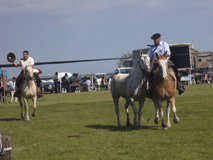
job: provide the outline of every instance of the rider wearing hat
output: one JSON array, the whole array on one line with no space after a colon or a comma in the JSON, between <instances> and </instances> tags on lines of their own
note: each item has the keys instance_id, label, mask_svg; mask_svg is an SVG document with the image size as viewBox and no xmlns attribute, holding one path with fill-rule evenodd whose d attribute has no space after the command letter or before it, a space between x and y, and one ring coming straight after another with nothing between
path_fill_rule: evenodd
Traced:
<instances>
[{"instance_id":1,"label":"rider wearing hat","mask_svg":"<svg viewBox=\"0 0 213 160\"><path fill-rule=\"evenodd\" d=\"M20 85L23 81L24 79L23 70L29 65L30 65L34 68L34 59L31 57L29 57L29 52L25 50L24 52L23 50L23 58L20 59L18 63L13 62L13 64L17 67L21 65L21 70L22 70L18 77L16 77L16 91L14 95L17 98L20 93ZM35 80L36 78L37 88L37 93L41 94L40 92L40 88L41 82L40 77L37 75L41 73L41 71L37 69L36 69L33 69Z\"/></svg>"},{"instance_id":2,"label":"rider wearing hat","mask_svg":"<svg viewBox=\"0 0 213 160\"><path fill-rule=\"evenodd\" d=\"M161 35L158 33L156 33L152 35L151 39L153 39L154 43L154 44L150 46L150 63L155 62L157 60L156 53L159 55L163 55L166 51L167 55L167 60L169 60L169 62L169 66L172 67L175 72L177 79L178 83L177 84L177 88L179 92L179 95L183 93L185 90L185 88L184 87L180 85L180 76L179 76L177 67L175 66L173 62L172 63L169 59L171 55L171 52L169 46L167 42L161 41ZM149 88L147 92L146 97L152 99L153 97L153 93L152 84L154 79L154 75L153 71L155 70L157 66L154 63L154 66L150 74L149 81Z\"/></svg>"}]
</instances>

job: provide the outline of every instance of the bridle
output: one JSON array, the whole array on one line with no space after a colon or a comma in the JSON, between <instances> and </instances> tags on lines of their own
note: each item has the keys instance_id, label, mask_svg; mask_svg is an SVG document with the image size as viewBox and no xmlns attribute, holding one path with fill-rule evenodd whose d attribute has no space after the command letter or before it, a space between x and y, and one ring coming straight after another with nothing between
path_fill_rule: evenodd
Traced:
<instances>
[{"instance_id":1,"label":"bridle","mask_svg":"<svg viewBox=\"0 0 213 160\"><path fill-rule=\"evenodd\" d=\"M147 71L147 70L142 68L140 64L140 61L142 61L141 58L143 56L140 56L139 59L139 67L141 70L142 71L146 73Z\"/></svg>"},{"instance_id":2,"label":"bridle","mask_svg":"<svg viewBox=\"0 0 213 160\"><path fill-rule=\"evenodd\" d=\"M26 78L28 76L26 76L29 71L28 72L27 68L24 68L23 70L23 74ZM34 80L34 76L31 77L28 73L29 76L28 77L29 80Z\"/></svg>"}]
</instances>

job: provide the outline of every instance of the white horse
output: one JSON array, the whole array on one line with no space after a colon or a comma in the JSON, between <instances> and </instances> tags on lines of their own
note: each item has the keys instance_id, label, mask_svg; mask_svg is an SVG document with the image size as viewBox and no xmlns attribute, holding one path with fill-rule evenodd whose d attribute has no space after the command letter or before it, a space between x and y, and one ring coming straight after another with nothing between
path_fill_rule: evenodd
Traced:
<instances>
[{"instance_id":1,"label":"white horse","mask_svg":"<svg viewBox=\"0 0 213 160\"><path fill-rule=\"evenodd\" d=\"M111 91L114 102L116 115L117 115L118 127L122 127L121 126L119 115L119 100L120 96L121 96L126 99L125 109L126 111L127 117L127 121L126 125L128 126L131 125L128 110L129 103L132 106L134 114L134 127L141 129L141 123L140 121L143 109L143 105L145 101L145 97L147 88L147 84L146 73L150 71L150 59L148 55L142 55L137 62L132 73L130 75L118 74L114 76L111 82ZM135 101L139 101L139 107L138 112L135 105ZM137 119L137 111L138 113L138 122Z\"/></svg>"},{"instance_id":2,"label":"white horse","mask_svg":"<svg viewBox=\"0 0 213 160\"><path fill-rule=\"evenodd\" d=\"M20 86L20 91L21 93L18 98L20 103L21 109L21 117L24 118L24 115L22 109L23 104L21 98L22 96L25 104L25 118L28 122L30 119L28 113L28 100L31 99L33 100L33 108L34 110L32 116L35 116L36 105L37 97L37 89L36 84L34 78L32 65L28 65L24 70L24 74L26 77L22 84Z\"/></svg>"}]
</instances>

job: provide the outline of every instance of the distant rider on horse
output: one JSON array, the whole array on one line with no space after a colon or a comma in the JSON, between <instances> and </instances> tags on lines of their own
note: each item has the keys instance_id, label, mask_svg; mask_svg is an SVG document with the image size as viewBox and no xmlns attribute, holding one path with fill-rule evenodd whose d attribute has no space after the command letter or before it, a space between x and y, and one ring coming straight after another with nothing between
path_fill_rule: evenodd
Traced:
<instances>
[{"instance_id":1,"label":"distant rider on horse","mask_svg":"<svg viewBox=\"0 0 213 160\"><path fill-rule=\"evenodd\" d=\"M18 63L13 62L13 64L17 67L21 65L21 70L22 70L18 77L16 77L16 91L14 95L16 97L18 97L19 96L21 92L20 90L20 86L24 79L24 69L29 65L30 65L34 68L34 59L31 57L29 57L29 52L25 50L24 52L23 50L23 58L20 59ZM42 71L38 69L34 69L33 69L35 80L37 84L37 91L38 97L41 97L42 95L40 89L41 81L39 76L37 75L43 72ZM22 60L22 64L21 62Z\"/></svg>"},{"instance_id":2,"label":"distant rider on horse","mask_svg":"<svg viewBox=\"0 0 213 160\"><path fill-rule=\"evenodd\" d=\"M180 85L180 76L179 76L177 67L174 64L169 58L170 58L171 52L169 46L167 42L161 41L161 35L158 33L156 33L150 38L153 39L154 43L150 48L150 65L153 62L157 61L157 59L156 54L161 55L163 55L166 51L167 55L166 55L169 62L169 67L172 67L175 72L178 83L177 81L177 90L179 91L179 95L183 93L185 90L185 88L184 87ZM157 68L157 66L154 62L153 64L154 66L150 74L149 81L149 89L147 91L146 97L152 99L153 97L153 93L152 84L154 79L154 75L153 71Z\"/></svg>"}]
</instances>

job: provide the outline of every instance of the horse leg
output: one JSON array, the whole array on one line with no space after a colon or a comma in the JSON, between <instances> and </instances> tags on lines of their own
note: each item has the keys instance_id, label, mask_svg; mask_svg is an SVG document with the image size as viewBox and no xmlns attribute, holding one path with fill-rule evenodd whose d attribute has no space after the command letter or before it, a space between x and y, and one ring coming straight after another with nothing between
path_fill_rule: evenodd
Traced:
<instances>
[{"instance_id":1,"label":"horse leg","mask_svg":"<svg viewBox=\"0 0 213 160\"><path fill-rule=\"evenodd\" d=\"M133 98L130 98L128 99L133 109L134 115L134 126L137 130L138 127L137 118L137 109L135 105L135 102Z\"/></svg>"},{"instance_id":2,"label":"horse leg","mask_svg":"<svg viewBox=\"0 0 213 160\"><path fill-rule=\"evenodd\" d=\"M25 105L25 118L28 122L30 119L28 113L28 101L25 97L24 99Z\"/></svg>"},{"instance_id":3,"label":"horse leg","mask_svg":"<svg viewBox=\"0 0 213 160\"><path fill-rule=\"evenodd\" d=\"M156 102L160 113L161 119L161 121L162 125L161 125L163 130L167 130L167 127L164 123L164 117L163 119L164 113L162 107L162 102L160 100L156 100L158 101Z\"/></svg>"},{"instance_id":4,"label":"horse leg","mask_svg":"<svg viewBox=\"0 0 213 160\"><path fill-rule=\"evenodd\" d=\"M171 102L169 101L167 101L167 105L166 109L167 113L167 127L171 127L170 118L170 106Z\"/></svg>"},{"instance_id":5,"label":"horse leg","mask_svg":"<svg viewBox=\"0 0 213 160\"><path fill-rule=\"evenodd\" d=\"M172 107L172 111L174 115L174 123L179 123L179 119L176 113L175 101L175 97L174 96L171 100Z\"/></svg>"},{"instance_id":6,"label":"horse leg","mask_svg":"<svg viewBox=\"0 0 213 160\"><path fill-rule=\"evenodd\" d=\"M157 103L154 103L156 113L155 116L154 122L155 124L159 124L159 115Z\"/></svg>"},{"instance_id":7,"label":"horse leg","mask_svg":"<svg viewBox=\"0 0 213 160\"><path fill-rule=\"evenodd\" d=\"M32 116L35 117L37 115L35 114L36 108L36 103L37 97L36 96L32 99L33 101L33 106L34 112L33 110Z\"/></svg>"},{"instance_id":8,"label":"horse leg","mask_svg":"<svg viewBox=\"0 0 213 160\"><path fill-rule=\"evenodd\" d=\"M122 126L120 122L119 113L119 97L113 97L114 100L115 110L117 116L117 120L118 126L120 129Z\"/></svg>"},{"instance_id":9,"label":"horse leg","mask_svg":"<svg viewBox=\"0 0 213 160\"><path fill-rule=\"evenodd\" d=\"M141 101L139 103L138 118L138 129L142 129L141 123L141 119L143 112L143 106L145 101L145 97L143 97Z\"/></svg>"},{"instance_id":10,"label":"horse leg","mask_svg":"<svg viewBox=\"0 0 213 160\"><path fill-rule=\"evenodd\" d=\"M128 105L129 107L129 103L126 99L125 108L125 109L127 117L127 121L126 126L130 126L131 124L129 114Z\"/></svg>"},{"instance_id":11,"label":"horse leg","mask_svg":"<svg viewBox=\"0 0 213 160\"><path fill-rule=\"evenodd\" d=\"M23 103L22 102L20 94L18 97L19 104L20 102L21 112L21 118L24 118L23 110L22 106L23 108Z\"/></svg>"}]
</instances>

